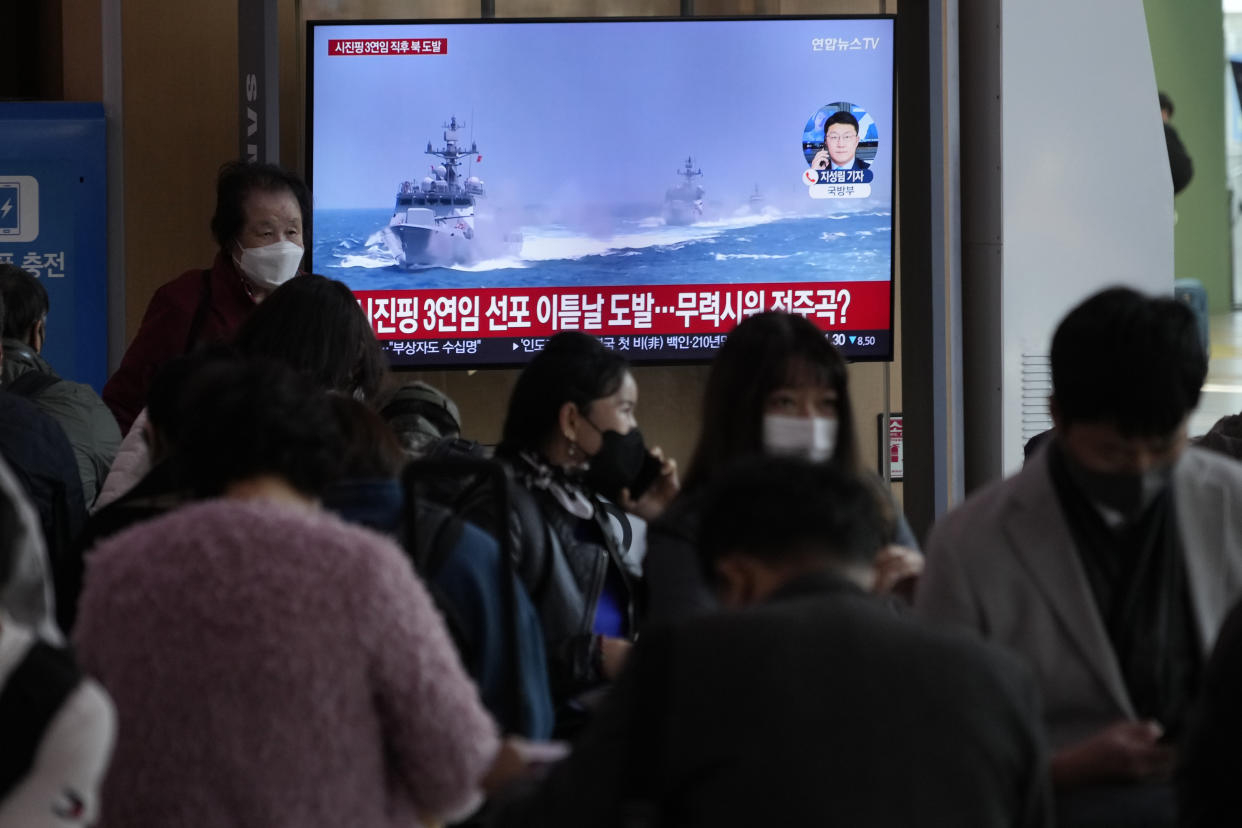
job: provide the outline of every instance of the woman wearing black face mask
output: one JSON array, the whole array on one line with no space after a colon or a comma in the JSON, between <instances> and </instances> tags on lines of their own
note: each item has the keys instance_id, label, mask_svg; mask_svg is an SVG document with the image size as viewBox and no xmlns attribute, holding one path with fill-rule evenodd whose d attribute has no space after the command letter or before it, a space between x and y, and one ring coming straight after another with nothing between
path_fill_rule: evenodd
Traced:
<instances>
[{"instance_id":1,"label":"woman wearing black face mask","mask_svg":"<svg viewBox=\"0 0 1242 828\"><path fill-rule=\"evenodd\" d=\"M511 524L518 571L540 613L548 651L551 684L562 734L583 722L591 691L618 675L635 632L633 614L641 569L630 554L631 527L626 512L653 520L679 491L676 465L655 449L646 449L635 419L638 388L623 358L592 337L574 331L557 334L521 374L511 397L497 456L511 469L516 483Z\"/></svg>"}]
</instances>

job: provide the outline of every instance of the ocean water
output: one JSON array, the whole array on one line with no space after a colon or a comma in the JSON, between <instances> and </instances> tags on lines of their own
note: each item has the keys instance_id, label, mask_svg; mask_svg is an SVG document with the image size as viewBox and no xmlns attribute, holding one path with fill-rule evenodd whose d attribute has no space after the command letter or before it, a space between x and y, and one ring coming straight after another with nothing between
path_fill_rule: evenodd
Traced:
<instances>
[{"instance_id":1,"label":"ocean water","mask_svg":"<svg viewBox=\"0 0 1242 828\"><path fill-rule=\"evenodd\" d=\"M794 215L769 207L759 214L743 213L713 218L687 226L666 226L657 207L630 207L609 218L607 230L591 232L558 223L513 223L507 242L497 220L480 210L471 255L462 262L410 271L400 267L376 233L389 221L390 209L315 210L313 268L318 273L343 281L354 290L393 289L800 282L807 281L882 281L891 278L891 213L883 210ZM520 231L520 242L511 237Z\"/></svg>"}]
</instances>

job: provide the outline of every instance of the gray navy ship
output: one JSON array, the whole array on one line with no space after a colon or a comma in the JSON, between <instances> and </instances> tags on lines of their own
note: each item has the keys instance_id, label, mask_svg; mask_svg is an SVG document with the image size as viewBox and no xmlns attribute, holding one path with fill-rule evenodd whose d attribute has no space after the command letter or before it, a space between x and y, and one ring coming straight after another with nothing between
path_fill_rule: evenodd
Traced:
<instances>
[{"instance_id":1,"label":"gray navy ship","mask_svg":"<svg viewBox=\"0 0 1242 828\"><path fill-rule=\"evenodd\" d=\"M755 214L759 214L763 212L766 205L765 198L761 192L756 182L753 193L749 196L749 208L751 213Z\"/></svg>"},{"instance_id":2,"label":"gray navy ship","mask_svg":"<svg viewBox=\"0 0 1242 828\"><path fill-rule=\"evenodd\" d=\"M689 225L701 219L703 215L703 204L704 190L702 186L695 183L694 179L703 175L702 170L694 168L691 156L686 158L684 167L677 171L677 175L685 180L666 192L664 207L664 220L667 225Z\"/></svg>"},{"instance_id":3,"label":"gray navy ship","mask_svg":"<svg viewBox=\"0 0 1242 828\"><path fill-rule=\"evenodd\" d=\"M411 181L403 181L398 189L392 219L381 232L386 247L402 267L412 269L467 261L471 259L475 227L475 200L485 195L484 181L474 176L462 178L462 159L478 153L477 145L472 141L468 150L462 147L459 131L466 125L458 122L454 115L444 127L444 145L435 150L429 140L424 154L437 157L443 161L432 168L432 173L417 184Z\"/></svg>"}]
</instances>

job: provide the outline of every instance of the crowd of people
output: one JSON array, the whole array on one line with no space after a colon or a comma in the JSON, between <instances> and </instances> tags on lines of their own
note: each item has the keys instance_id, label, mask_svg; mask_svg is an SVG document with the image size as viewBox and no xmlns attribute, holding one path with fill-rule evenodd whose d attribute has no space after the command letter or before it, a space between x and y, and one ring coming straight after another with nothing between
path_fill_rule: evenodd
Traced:
<instances>
[{"instance_id":1,"label":"crowd of people","mask_svg":"<svg viewBox=\"0 0 1242 828\"><path fill-rule=\"evenodd\" d=\"M310 227L309 192L296 176L270 165L227 164L218 175L215 263L161 287L103 397L61 377L40 357L50 305L38 279L0 265L0 826L416 826L730 826L828 824L867 826L1207 826L1241 819L1234 741L1242 727L1234 701L1242 670L1242 465L1188 441L1187 424L1207 372L1195 319L1183 304L1117 287L1092 296L1066 315L1052 340L1052 429L1017 475L979 490L934 525L924 553L889 489L862 461L845 361L815 325L792 313L757 312L731 332L709 370L696 446L684 470L639 431L639 384L623 357L584 332L558 333L518 376L495 450L472 441L455 404L433 387L389 374L367 319L345 284L300 270Z\"/></svg>"}]
</instances>

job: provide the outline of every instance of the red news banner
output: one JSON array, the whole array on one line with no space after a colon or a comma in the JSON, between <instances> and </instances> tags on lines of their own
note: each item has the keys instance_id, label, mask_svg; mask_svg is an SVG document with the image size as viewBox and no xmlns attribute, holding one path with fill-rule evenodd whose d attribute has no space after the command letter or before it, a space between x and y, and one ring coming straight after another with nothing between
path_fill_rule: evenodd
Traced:
<instances>
[{"instance_id":1,"label":"red news banner","mask_svg":"<svg viewBox=\"0 0 1242 828\"><path fill-rule=\"evenodd\" d=\"M801 314L825 331L886 330L890 322L890 281L874 282L828 282L724 285L712 286L674 285L568 288L502 288L354 291L379 340L469 335L475 337L548 336L562 330L579 330L598 335L680 334L728 333L742 319L764 310L781 310Z\"/></svg>"},{"instance_id":2,"label":"red news banner","mask_svg":"<svg viewBox=\"0 0 1242 828\"><path fill-rule=\"evenodd\" d=\"M434 38L430 39L328 39L328 56L393 55L434 55L448 54L447 38Z\"/></svg>"}]
</instances>

